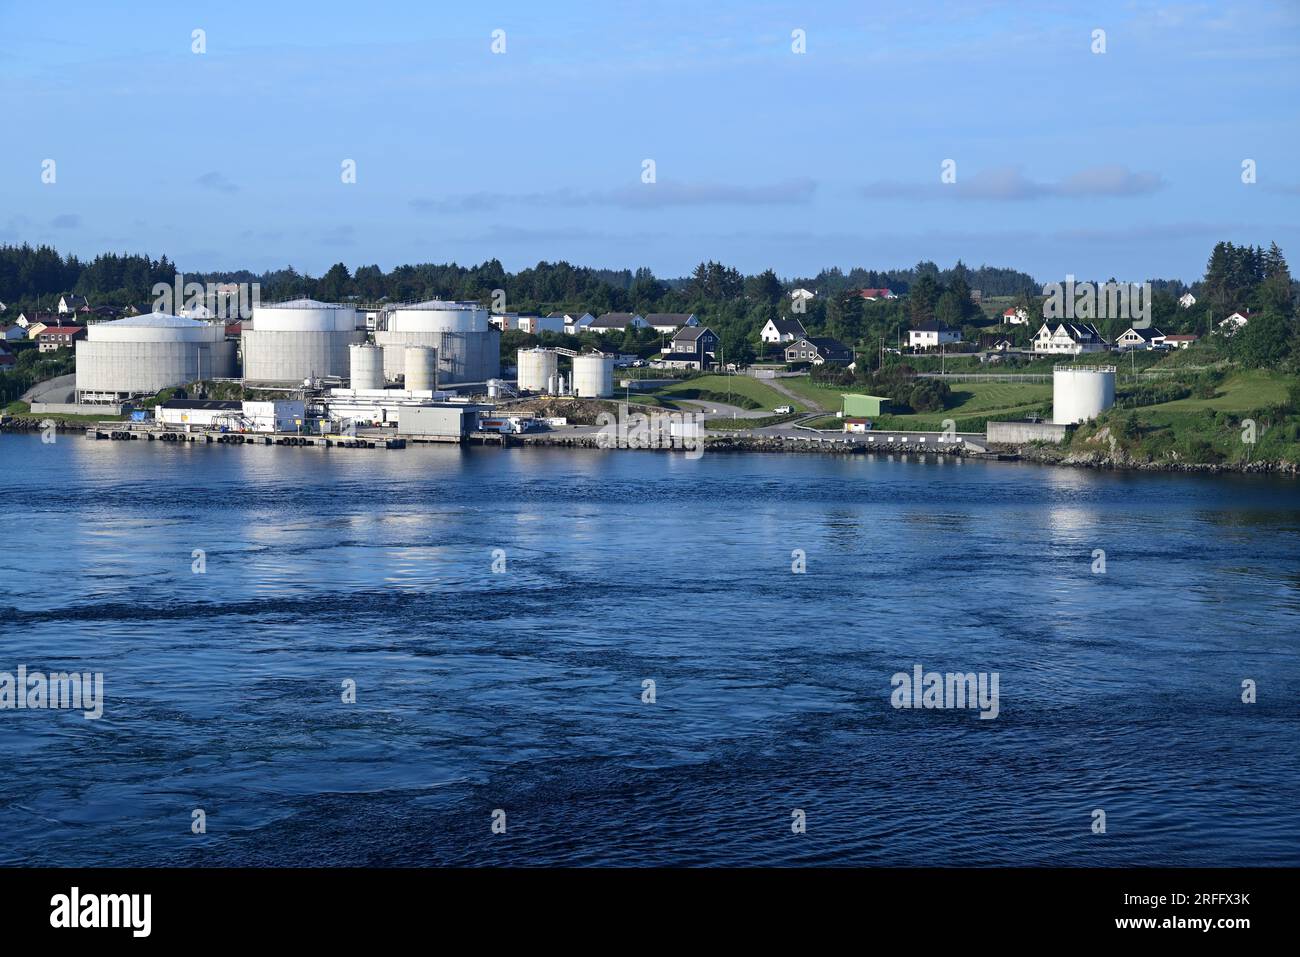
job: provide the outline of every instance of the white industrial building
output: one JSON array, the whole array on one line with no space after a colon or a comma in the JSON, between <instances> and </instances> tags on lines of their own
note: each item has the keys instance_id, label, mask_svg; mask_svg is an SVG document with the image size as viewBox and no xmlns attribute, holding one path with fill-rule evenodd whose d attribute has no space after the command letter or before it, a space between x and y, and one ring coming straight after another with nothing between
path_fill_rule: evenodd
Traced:
<instances>
[{"instance_id":1,"label":"white industrial building","mask_svg":"<svg viewBox=\"0 0 1300 957\"><path fill-rule=\"evenodd\" d=\"M385 376L391 381L405 374L407 361L406 348L414 346L431 347L437 350L437 381L441 384L481 382L500 376L500 331L491 324L489 312L479 304L433 300L427 302L394 306L386 313L384 329L376 331L375 340L385 351Z\"/></svg>"},{"instance_id":2,"label":"white industrial building","mask_svg":"<svg viewBox=\"0 0 1300 957\"><path fill-rule=\"evenodd\" d=\"M349 372L349 345L364 341L365 332L358 330L357 312L350 307L307 299L299 299L277 304L259 304L253 308L251 330L245 322L242 335L243 376L246 381L300 384L307 380L333 376L345 377Z\"/></svg>"},{"instance_id":3,"label":"white industrial building","mask_svg":"<svg viewBox=\"0 0 1300 957\"><path fill-rule=\"evenodd\" d=\"M1054 368L1053 383L1053 425L1072 425L1093 419L1114 405L1116 368L1112 366L1088 367L1058 366Z\"/></svg>"},{"instance_id":4,"label":"white industrial building","mask_svg":"<svg viewBox=\"0 0 1300 957\"><path fill-rule=\"evenodd\" d=\"M225 341L223 325L161 313L152 313L88 325L85 339L76 343L76 388L79 403L113 403L138 395L151 395L162 389L184 385L203 379L232 377L235 372L235 343Z\"/></svg>"},{"instance_id":5,"label":"white industrial building","mask_svg":"<svg viewBox=\"0 0 1300 957\"><path fill-rule=\"evenodd\" d=\"M452 392L428 390L334 388L324 402L324 415L336 431L343 431L352 426L392 426L399 423L401 409L426 406L451 401L456 395Z\"/></svg>"},{"instance_id":6,"label":"white industrial building","mask_svg":"<svg viewBox=\"0 0 1300 957\"><path fill-rule=\"evenodd\" d=\"M268 433L297 431L305 422L305 408L302 400L245 401L205 400L170 400L159 405L155 410L155 421L166 426L190 430L223 429L233 432L247 432Z\"/></svg>"},{"instance_id":7,"label":"white industrial building","mask_svg":"<svg viewBox=\"0 0 1300 957\"><path fill-rule=\"evenodd\" d=\"M602 398L611 396L613 392L613 356L597 353L574 356L572 377L573 395L585 398Z\"/></svg>"}]
</instances>

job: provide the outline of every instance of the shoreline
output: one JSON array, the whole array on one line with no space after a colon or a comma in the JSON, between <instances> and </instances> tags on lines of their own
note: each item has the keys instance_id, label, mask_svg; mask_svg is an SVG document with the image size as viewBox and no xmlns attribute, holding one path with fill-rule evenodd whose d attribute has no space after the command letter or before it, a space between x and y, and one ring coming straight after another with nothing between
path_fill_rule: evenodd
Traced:
<instances>
[{"instance_id":1,"label":"shoreline","mask_svg":"<svg viewBox=\"0 0 1300 957\"><path fill-rule=\"evenodd\" d=\"M906 455L961 458L976 461L1018 461L1037 465L1121 472L1150 472L1215 475L1243 474L1300 477L1300 463L1266 460L1224 463L1136 460L1121 452L1117 455L1099 450L1076 452L1039 444L1013 445L991 445L988 452L971 452L960 446L921 448L906 446L877 447L858 443L846 443L833 436L811 438L714 436L705 439L705 450L737 454ZM680 448L609 448L600 446L595 434L567 435L547 433L538 435L502 436L501 447L571 448L610 451L683 452ZM49 417L17 417L5 422L0 434L28 434L39 431L41 421ZM55 427L59 433L84 433L92 429L84 423L59 421Z\"/></svg>"}]
</instances>

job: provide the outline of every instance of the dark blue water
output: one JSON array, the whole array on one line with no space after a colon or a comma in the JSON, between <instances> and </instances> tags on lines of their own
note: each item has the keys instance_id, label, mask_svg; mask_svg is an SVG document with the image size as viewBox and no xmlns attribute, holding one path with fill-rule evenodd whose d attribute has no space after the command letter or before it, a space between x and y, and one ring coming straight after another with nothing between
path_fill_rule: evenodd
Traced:
<instances>
[{"instance_id":1,"label":"dark blue water","mask_svg":"<svg viewBox=\"0 0 1300 957\"><path fill-rule=\"evenodd\" d=\"M424 448L375 452L91 442L65 435L51 446L29 437L0 437L0 493L7 519L0 554L0 669L103 671L106 703L98 722L71 711L0 710L0 862L42 864L1300 864L1300 486L1291 480L1106 474L1001 463L708 453L697 461L658 453ZM1000 716L989 721L968 710L895 710L889 678L918 664L939 671L999 672ZM807 553L807 574L791 574L792 549ZM207 834L190 833L194 808L207 812ZM1258 703L1240 701L1245 678L1258 682ZM206 550L206 574L192 573L192 550ZM807 833L791 832L792 810L806 812ZM491 833L493 810L506 811L506 833ZM1093 550L1106 551L1106 574L1093 574ZM357 682L356 704L340 700L346 679ZM493 574L493 549L505 550L506 573ZM1106 812L1106 834L1090 830L1096 808ZM656 703L642 703L643 680L656 682Z\"/></svg>"}]
</instances>

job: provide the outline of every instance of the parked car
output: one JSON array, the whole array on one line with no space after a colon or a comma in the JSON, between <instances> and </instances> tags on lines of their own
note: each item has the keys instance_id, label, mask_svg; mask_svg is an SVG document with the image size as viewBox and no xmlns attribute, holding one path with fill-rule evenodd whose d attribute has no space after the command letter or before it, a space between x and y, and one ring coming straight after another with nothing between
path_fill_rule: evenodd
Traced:
<instances>
[{"instance_id":1,"label":"parked car","mask_svg":"<svg viewBox=\"0 0 1300 957\"><path fill-rule=\"evenodd\" d=\"M793 413L792 407L788 405L782 405L773 409L774 413L780 415Z\"/></svg>"}]
</instances>

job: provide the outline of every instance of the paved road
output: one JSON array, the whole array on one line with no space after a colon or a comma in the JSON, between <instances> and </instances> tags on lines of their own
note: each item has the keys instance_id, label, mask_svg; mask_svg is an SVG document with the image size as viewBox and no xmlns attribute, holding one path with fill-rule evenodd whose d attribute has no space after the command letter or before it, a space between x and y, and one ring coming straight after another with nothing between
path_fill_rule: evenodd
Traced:
<instances>
[{"instance_id":1,"label":"paved road","mask_svg":"<svg viewBox=\"0 0 1300 957\"><path fill-rule=\"evenodd\" d=\"M35 384L20 397L21 401L28 402L67 403L75 401L75 373L57 377Z\"/></svg>"},{"instance_id":2,"label":"paved road","mask_svg":"<svg viewBox=\"0 0 1300 957\"><path fill-rule=\"evenodd\" d=\"M792 404L801 406L813 412L825 412L824 408L816 401L797 394L781 383L779 379L759 380L770 386L776 391L784 395L790 399Z\"/></svg>"}]
</instances>

